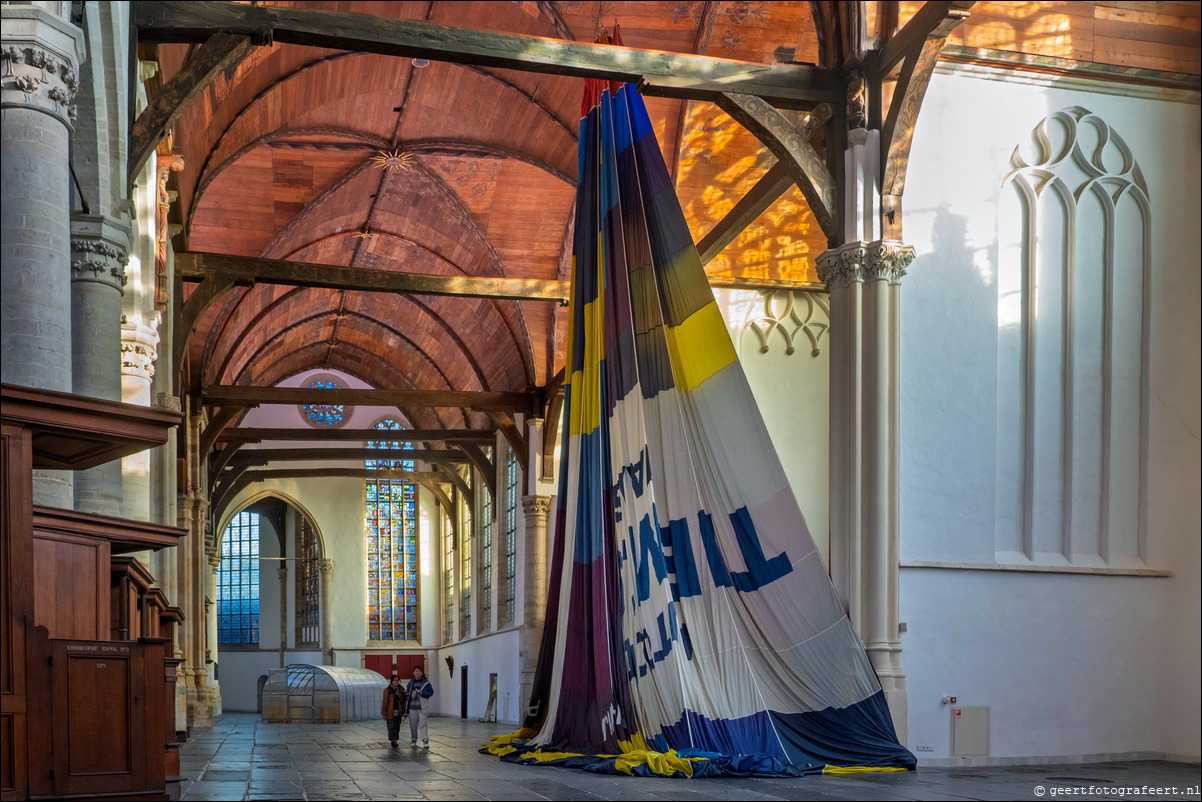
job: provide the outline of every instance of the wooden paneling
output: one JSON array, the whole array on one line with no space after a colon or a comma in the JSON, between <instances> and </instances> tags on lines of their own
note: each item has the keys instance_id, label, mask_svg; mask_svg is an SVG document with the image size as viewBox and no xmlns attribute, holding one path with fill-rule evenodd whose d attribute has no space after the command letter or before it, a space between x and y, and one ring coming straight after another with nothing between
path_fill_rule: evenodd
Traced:
<instances>
[{"instance_id":1,"label":"wooden paneling","mask_svg":"<svg viewBox=\"0 0 1202 802\"><path fill-rule=\"evenodd\" d=\"M52 795L75 795L136 794L143 799L166 799L163 758L165 746L164 643L50 640L49 685L52 691L50 705L51 756L43 755L39 762L49 760L53 770L47 775Z\"/></svg>"},{"instance_id":2,"label":"wooden paneling","mask_svg":"<svg viewBox=\"0 0 1202 802\"><path fill-rule=\"evenodd\" d=\"M36 569L34 575L34 620L47 628L52 638L109 639L109 604L108 581L110 550L108 541L81 535L35 529L33 550Z\"/></svg>"},{"instance_id":3,"label":"wooden paneling","mask_svg":"<svg viewBox=\"0 0 1202 802\"><path fill-rule=\"evenodd\" d=\"M33 615L32 560L32 513L30 480L32 469L31 434L22 428L5 424L0 429L0 572L0 737L0 800L23 799L28 794L26 719L28 704L26 675L25 622Z\"/></svg>"}]
</instances>

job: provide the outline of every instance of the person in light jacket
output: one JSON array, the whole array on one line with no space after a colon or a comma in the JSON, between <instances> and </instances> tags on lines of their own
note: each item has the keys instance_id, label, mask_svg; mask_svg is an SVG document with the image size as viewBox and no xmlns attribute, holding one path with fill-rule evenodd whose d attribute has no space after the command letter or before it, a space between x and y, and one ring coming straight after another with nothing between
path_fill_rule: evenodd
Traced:
<instances>
[{"instance_id":1,"label":"person in light jacket","mask_svg":"<svg viewBox=\"0 0 1202 802\"><path fill-rule=\"evenodd\" d=\"M392 747L397 747L399 738L401 720L406 711L407 699L406 690L401 686L398 674L392 674L389 685L385 688L382 701L381 713L387 724L388 736Z\"/></svg>"},{"instance_id":2,"label":"person in light jacket","mask_svg":"<svg viewBox=\"0 0 1202 802\"><path fill-rule=\"evenodd\" d=\"M422 748L429 748L427 721L427 702L433 696L434 690L432 684L424 675L424 670L420 667L413 667L413 678L407 685L406 690L409 702L409 714L411 737L411 747L416 747L419 731L422 741Z\"/></svg>"}]
</instances>

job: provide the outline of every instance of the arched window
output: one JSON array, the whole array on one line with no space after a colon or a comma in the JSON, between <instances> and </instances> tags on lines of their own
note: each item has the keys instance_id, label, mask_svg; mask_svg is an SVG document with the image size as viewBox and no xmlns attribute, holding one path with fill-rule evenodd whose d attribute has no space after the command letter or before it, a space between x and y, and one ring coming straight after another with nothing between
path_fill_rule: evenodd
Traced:
<instances>
[{"instance_id":1,"label":"arched window","mask_svg":"<svg viewBox=\"0 0 1202 802\"><path fill-rule=\"evenodd\" d=\"M480 591L481 613L478 630L481 634L491 629L492 610L492 593L493 589L492 574L493 561L492 556L493 504L492 493L484 486L481 496L481 533L480 556ZM487 449L486 456L491 462L491 449Z\"/></svg>"},{"instance_id":2,"label":"arched window","mask_svg":"<svg viewBox=\"0 0 1202 802\"><path fill-rule=\"evenodd\" d=\"M414 485L383 474L365 480L365 521L366 525L368 636L371 641L417 640L419 616L417 577L417 528L416 489ZM367 470L413 472L414 460L381 459L365 461ZM409 449L412 443L397 441L370 441L365 445L369 448ZM388 431L402 431L403 425L391 418L384 418L372 428Z\"/></svg>"},{"instance_id":3,"label":"arched window","mask_svg":"<svg viewBox=\"0 0 1202 802\"><path fill-rule=\"evenodd\" d=\"M469 636L471 631L472 609L472 554L473 546L471 510L463 497L459 496L459 527L461 550L461 571L460 586L461 590L460 609L460 638L465 638Z\"/></svg>"},{"instance_id":4,"label":"arched window","mask_svg":"<svg viewBox=\"0 0 1202 802\"><path fill-rule=\"evenodd\" d=\"M450 517L444 510L441 517L444 548L444 563L445 591L444 595L445 609L445 638L446 642L454 641L455 619L454 615L455 603L455 563L456 559L455 536Z\"/></svg>"},{"instance_id":5,"label":"arched window","mask_svg":"<svg viewBox=\"0 0 1202 802\"><path fill-rule=\"evenodd\" d=\"M221 561L217 572L218 644L241 644L256 645L259 641L259 555L260 517L257 513L242 511L229 523L221 541Z\"/></svg>"},{"instance_id":6,"label":"arched window","mask_svg":"<svg viewBox=\"0 0 1202 802\"><path fill-rule=\"evenodd\" d=\"M505 499L503 528L505 560L504 564L505 578L503 587L504 599L503 610L504 614L503 623L512 623L515 619L516 587L516 522L518 473L515 454L511 446L507 451L507 458L505 472Z\"/></svg>"},{"instance_id":7,"label":"arched window","mask_svg":"<svg viewBox=\"0 0 1202 802\"><path fill-rule=\"evenodd\" d=\"M296 532L297 551L295 592L296 622L296 644L298 648L317 648L320 644L320 552L316 531L308 518L298 512Z\"/></svg>"},{"instance_id":8,"label":"arched window","mask_svg":"<svg viewBox=\"0 0 1202 802\"><path fill-rule=\"evenodd\" d=\"M320 428L333 428L343 425L347 419L347 408L341 404L313 404L300 406L300 410L305 419L310 425ZM324 374L315 377L305 386L310 389L344 389L344 384L332 375Z\"/></svg>"}]
</instances>

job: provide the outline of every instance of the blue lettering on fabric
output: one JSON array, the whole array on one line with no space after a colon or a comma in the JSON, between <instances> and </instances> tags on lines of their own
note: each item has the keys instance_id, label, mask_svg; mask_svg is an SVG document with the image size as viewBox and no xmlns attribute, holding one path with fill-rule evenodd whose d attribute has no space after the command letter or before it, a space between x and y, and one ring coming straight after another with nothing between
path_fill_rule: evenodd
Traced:
<instances>
[{"instance_id":1,"label":"blue lettering on fabric","mask_svg":"<svg viewBox=\"0 0 1202 802\"><path fill-rule=\"evenodd\" d=\"M678 627L675 605L669 603L667 621L663 612L656 617L656 631L653 636L658 638L658 646L646 629L641 629L634 634L634 644L628 638L623 642L627 658L628 678L645 677L654 665L665 660L671 652L674 644L679 639L680 633ZM686 658L691 659L691 644L686 646Z\"/></svg>"},{"instance_id":2,"label":"blue lettering on fabric","mask_svg":"<svg viewBox=\"0 0 1202 802\"><path fill-rule=\"evenodd\" d=\"M754 591L792 572L791 561L785 551L770 559L766 558L747 507L742 507L729 516L747 571L730 572L718 544L712 517L705 511L698 512L698 522L703 548L712 579L716 587L733 587L742 592ZM671 553L665 556L666 568L674 580L672 587L675 600L702 594L687 521L680 519L672 521L660 532L665 546L671 548Z\"/></svg>"}]
</instances>

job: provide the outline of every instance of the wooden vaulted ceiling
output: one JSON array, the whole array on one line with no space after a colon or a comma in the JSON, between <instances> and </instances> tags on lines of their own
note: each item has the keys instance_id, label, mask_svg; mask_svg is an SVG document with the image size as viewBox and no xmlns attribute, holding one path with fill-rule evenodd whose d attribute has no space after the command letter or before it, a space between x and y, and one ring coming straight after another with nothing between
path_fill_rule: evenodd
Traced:
<instances>
[{"instance_id":1,"label":"wooden vaulted ceiling","mask_svg":"<svg viewBox=\"0 0 1202 802\"><path fill-rule=\"evenodd\" d=\"M175 150L184 157L177 210L188 250L437 275L567 280L569 268L582 79L432 61L422 68L405 58L279 44L254 48L188 108L175 126ZM565 314L552 302L389 294L261 284L231 289L206 311L186 346L189 385L271 385L311 367L342 370L382 389L526 391L546 384L562 366ZM808 3L800 2L421 2L273 3L425 21L462 28L590 42L617 21L627 46L771 63L775 60L817 61L817 44ZM705 234L775 161L756 139L712 104L648 97L650 112L696 239ZM764 216L777 230L771 239L752 230L709 265L714 274L813 281L811 257L826 245L795 187ZM416 412L415 427L490 426L483 413L441 407ZM157 52L164 81L176 73L196 46L163 43ZM390 151L409 154L407 168L383 169L374 159Z\"/></svg>"},{"instance_id":2,"label":"wooden vaulted ceiling","mask_svg":"<svg viewBox=\"0 0 1202 802\"><path fill-rule=\"evenodd\" d=\"M400 273L562 281L568 279L582 78L433 61L419 68L408 58L278 43L256 48L217 78L177 119L174 140L185 166L173 179L179 192L180 249ZM260 283L234 287L204 312L183 348L189 388L223 385L269 386L306 369L340 369L382 389L526 392L549 385L563 364L565 314L554 302L403 294ZM338 2L269 2L256 4L358 13L491 32L587 42L618 22L625 46L770 64L786 62L842 67L849 37L842 3L708 0L482 2L345 0ZM1085 4L1057 2L975 3L972 20L956 32L952 44L1197 74L1198 4L1115 2ZM714 103L647 97L647 105L694 239L700 241L772 167L776 157ZM828 243L796 185L791 187L706 265L711 276L757 281L814 281L813 259ZM492 428L486 413L462 407L433 407L410 410L411 424L423 428ZM927 6L906 2L863 4L867 31L883 40ZM158 44L161 82L177 74L198 45ZM407 153L406 169L383 169L375 160L387 153ZM796 125L801 113L782 112Z\"/></svg>"}]
</instances>

